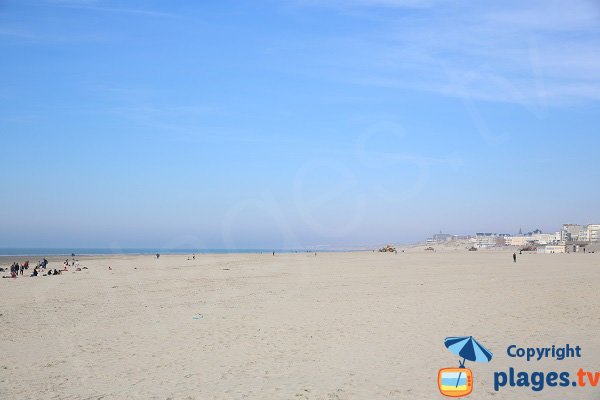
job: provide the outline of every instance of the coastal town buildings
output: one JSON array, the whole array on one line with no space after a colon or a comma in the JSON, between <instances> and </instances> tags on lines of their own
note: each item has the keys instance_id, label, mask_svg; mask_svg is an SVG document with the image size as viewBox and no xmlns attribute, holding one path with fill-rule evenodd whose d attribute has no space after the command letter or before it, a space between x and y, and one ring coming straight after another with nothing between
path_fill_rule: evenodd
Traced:
<instances>
[{"instance_id":1,"label":"coastal town buildings","mask_svg":"<svg viewBox=\"0 0 600 400\"><path fill-rule=\"evenodd\" d=\"M518 234L512 235L503 233L483 232L479 232L471 236L462 236L444 233L440 232L427 239L427 244L437 244L455 241L468 241L472 247L479 249L506 246L527 247L532 246L540 252L555 253L559 253L567 251L579 251L585 248L586 245L600 241L600 224L594 224L582 225L569 223L563 225L561 229L553 233L544 233L539 229L524 234L520 228Z\"/></svg>"}]
</instances>

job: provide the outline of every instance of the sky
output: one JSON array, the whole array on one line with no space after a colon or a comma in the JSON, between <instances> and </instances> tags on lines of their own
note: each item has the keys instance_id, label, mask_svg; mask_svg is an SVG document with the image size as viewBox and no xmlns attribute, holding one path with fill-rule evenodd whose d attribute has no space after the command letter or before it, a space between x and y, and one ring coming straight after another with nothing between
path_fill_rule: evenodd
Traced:
<instances>
[{"instance_id":1,"label":"sky","mask_svg":"<svg viewBox=\"0 0 600 400\"><path fill-rule=\"evenodd\" d=\"M317 248L339 248L415 242L440 231L458 234L481 232L513 233L537 229L552 233L564 223L599 223L600 2L596 1L541 1L331 0L215 1L0 0L0 247Z\"/></svg>"}]
</instances>

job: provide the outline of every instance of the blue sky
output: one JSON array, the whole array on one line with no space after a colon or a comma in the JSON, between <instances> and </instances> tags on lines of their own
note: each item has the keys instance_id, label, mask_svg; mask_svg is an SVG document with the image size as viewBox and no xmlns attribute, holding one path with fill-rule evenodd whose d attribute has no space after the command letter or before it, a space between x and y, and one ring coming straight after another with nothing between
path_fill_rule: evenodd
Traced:
<instances>
[{"instance_id":1,"label":"blue sky","mask_svg":"<svg viewBox=\"0 0 600 400\"><path fill-rule=\"evenodd\" d=\"M436 232L469 233L477 231L516 232L519 228L552 231L564 222L599 223L599 197L600 3L591 1L446 2L430 0L161 1L104 1L100 0L0 1L0 142L2 158L0 198L0 247L38 246L260 248L338 247L416 241Z\"/></svg>"}]
</instances>

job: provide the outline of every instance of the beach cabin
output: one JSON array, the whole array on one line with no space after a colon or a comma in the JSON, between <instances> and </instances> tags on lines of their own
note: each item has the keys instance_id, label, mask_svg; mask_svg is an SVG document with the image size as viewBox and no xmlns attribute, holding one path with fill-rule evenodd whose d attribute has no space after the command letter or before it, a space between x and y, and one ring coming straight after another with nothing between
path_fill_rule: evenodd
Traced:
<instances>
[{"instance_id":1,"label":"beach cabin","mask_svg":"<svg viewBox=\"0 0 600 400\"><path fill-rule=\"evenodd\" d=\"M574 252L572 253L580 252L584 252L586 248L587 245L589 245L589 243L579 242L572 242L567 245L568 247L567 252Z\"/></svg>"},{"instance_id":2,"label":"beach cabin","mask_svg":"<svg viewBox=\"0 0 600 400\"><path fill-rule=\"evenodd\" d=\"M541 246L537 248L537 253L550 254L561 253L565 253L566 251L566 246L564 245L548 245L544 246Z\"/></svg>"},{"instance_id":3,"label":"beach cabin","mask_svg":"<svg viewBox=\"0 0 600 400\"><path fill-rule=\"evenodd\" d=\"M536 253L539 254L544 254L546 253L545 248L547 246L538 246L536 250Z\"/></svg>"}]
</instances>

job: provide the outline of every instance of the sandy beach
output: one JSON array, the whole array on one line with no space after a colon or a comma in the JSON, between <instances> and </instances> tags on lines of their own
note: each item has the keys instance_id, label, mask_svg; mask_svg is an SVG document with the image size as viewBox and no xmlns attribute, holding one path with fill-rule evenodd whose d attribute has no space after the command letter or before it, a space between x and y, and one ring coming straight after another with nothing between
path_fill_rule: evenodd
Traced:
<instances>
[{"instance_id":1,"label":"sandy beach","mask_svg":"<svg viewBox=\"0 0 600 400\"><path fill-rule=\"evenodd\" d=\"M79 258L84 270L51 277L4 279L0 281L3 304L0 313L0 399L427 399L442 398L437 387L437 371L443 367L458 367L458 359L443 346L445 336L474 335L495 354L489 364L466 363L473 370L475 390L471 398L561 398L598 399L600 388L548 388L537 393L527 388L505 388L493 391L493 372L506 369L558 371L600 370L600 318L596 315L600 305L600 254L533 254L519 256L517 264L512 262L512 252L496 251L430 253L417 250L395 254L363 252L331 253L197 255L195 261L184 255L146 256L100 256ZM506 346L549 346L568 343L582 347L582 358L533 362L507 357ZM61 257L49 258L51 267L62 267ZM5 257L0 260L3 267L18 259Z\"/></svg>"}]
</instances>

